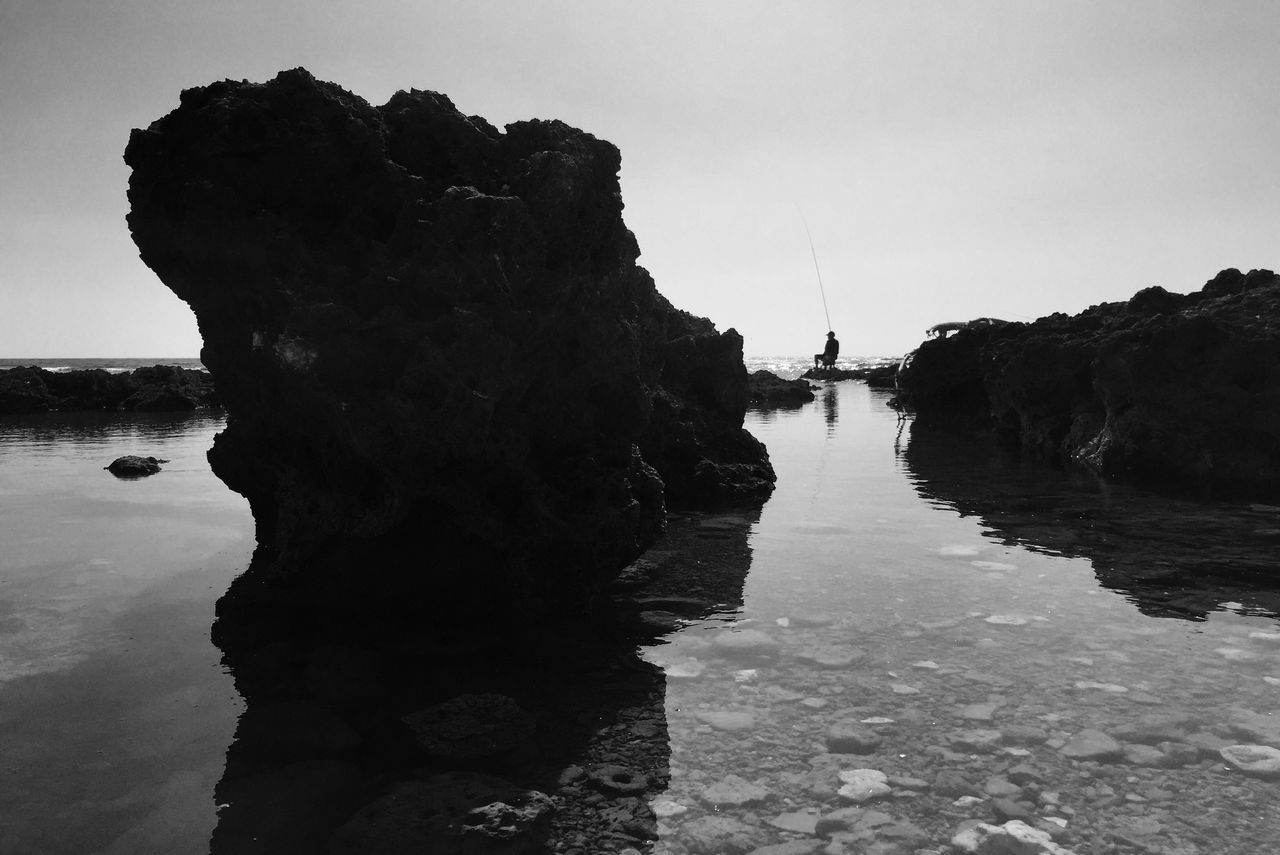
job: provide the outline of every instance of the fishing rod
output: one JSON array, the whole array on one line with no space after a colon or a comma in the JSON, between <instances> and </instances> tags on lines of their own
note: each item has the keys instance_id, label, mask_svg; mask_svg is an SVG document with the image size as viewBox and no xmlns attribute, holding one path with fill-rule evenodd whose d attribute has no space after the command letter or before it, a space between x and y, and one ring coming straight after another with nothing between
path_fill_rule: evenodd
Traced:
<instances>
[{"instance_id":1,"label":"fishing rod","mask_svg":"<svg viewBox=\"0 0 1280 855\"><path fill-rule=\"evenodd\" d=\"M824 310L827 322L827 329L831 331L832 327L830 320L820 269L812 236L802 211L799 211L809 242L814 262Z\"/></svg>"}]
</instances>

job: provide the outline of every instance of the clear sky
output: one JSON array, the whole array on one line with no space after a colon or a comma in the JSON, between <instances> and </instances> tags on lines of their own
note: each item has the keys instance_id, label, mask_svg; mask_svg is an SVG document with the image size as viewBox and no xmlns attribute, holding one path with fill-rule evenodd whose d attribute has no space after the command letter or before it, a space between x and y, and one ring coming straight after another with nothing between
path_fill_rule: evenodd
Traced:
<instances>
[{"instance_id":1,"label":"clear sky","mask_svg":"<svg viewBox=\"0 0 1280 855\"><path fill-rule=\"evenodd\" d=\"M743 333L748 355L807 355L821 349L827 326L804 221L812 231L832 322L847 354L897 355L912 349L932 323L984 316L1021 320L1123 298L1150 284L1190 292L1223 268L1280 268L1280 1L984 0L779 2L751 0L311 0L0 0L0 356L195 356L201 342L191 313L139 260L125 223L128 172L121 158L129 133L176 108L179 90L225 78L262 81L297 65L381 105L399 88L434 89L497 125L528 118L559 118L620 146L625 216L659 289L676 305Z\"/></svg>"}]
</instances>

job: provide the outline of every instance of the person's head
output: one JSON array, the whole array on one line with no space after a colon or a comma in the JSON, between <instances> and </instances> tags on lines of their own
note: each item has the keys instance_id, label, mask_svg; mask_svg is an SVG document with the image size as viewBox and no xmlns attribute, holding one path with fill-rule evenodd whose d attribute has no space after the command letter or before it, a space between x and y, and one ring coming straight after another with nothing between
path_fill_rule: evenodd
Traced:
<instances>
[{"instance_id":1,"label":"person's head","mask_svg":"<svg viewBox=\"0 0 1280 855\"><path fill-rule=\"evenodd\" d=\"M830 331L826 334L828 338L834 338L836 334L835 333L834 331Z\"/></svg>"}]
</instances>

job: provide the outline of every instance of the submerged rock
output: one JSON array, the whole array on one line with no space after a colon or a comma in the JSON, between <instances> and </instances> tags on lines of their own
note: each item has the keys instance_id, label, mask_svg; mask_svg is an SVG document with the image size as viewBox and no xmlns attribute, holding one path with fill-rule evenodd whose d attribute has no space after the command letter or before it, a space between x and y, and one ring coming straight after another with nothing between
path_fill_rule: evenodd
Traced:
<instances>
[{"instance_id":1,"label":"submerged rock","mask_svg":"<svg viewBox=\"0 0 1280 855\"><path fill-rule=\"evenodd\" d=\"M1108 474L1231 488L1269 495L1280 491L1280 336L1272 320L1280 313L1280 277L1268 270L1241 271L1224 270L1199 291L1184 296L1149 287L1126 302L1100 304L1072 317L1057 313L1034 322L975 327L921 345L899 377L903 403L913 408L920 423L990 428L1019 442L1024 448L1057 460L1077 460Z\"/></svg>"},{"instance_id":2,"label":"submerged rock","mask_svg":"<svg viewBox=\"0 0 1280 855\"><path fill-rule=\"evenodd\" d=\"M583 602L662 534L665 508L759 502L772 489L773 475L764 447L742 428L748 393L740 336L672 307L637 263L638 246L622 220L617 148L558 121L517 122L501 131L432 92L398 92L381 108L297 68L263 84L229 81L183 91L179 108L131 137L124 159L131 168L129 225L144 262L195 311L205 341L201 358L216 380L230 419L209 455L216 474L250 501L261 549L254 566L236 585L252 598L298 573L334 577L328 585L306 583L344 603L377 587L387 607L415 611L423 603L483 601L485 611Z\"/></svg>"}]
</instances>

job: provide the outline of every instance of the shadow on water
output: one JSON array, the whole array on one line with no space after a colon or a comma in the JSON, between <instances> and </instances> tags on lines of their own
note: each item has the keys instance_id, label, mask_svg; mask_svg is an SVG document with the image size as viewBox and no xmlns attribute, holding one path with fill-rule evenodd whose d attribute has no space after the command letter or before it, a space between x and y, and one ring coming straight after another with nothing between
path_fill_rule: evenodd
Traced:
<instances>
[{"instance_id":1,"label":"shadow on water","mask_svg":"<svg viewBox=\"0 0 1280 855\"><path fill-rule=\"evenodd\" d=\"M1280 540L1280 507L1221 502L1158 493L1108 481L1085 472L1069 472L1022 459L1017 451L1002 448L989 438L931 430L912 423L909 441L900 455L919 495L962 516L978 516L993 539L1049 554L1089 559L1101 584L1126 596L1146 615L1199 621L1223 608L1272 617L1280 616L1280 566L1275 553Z\"/></svg>"},{"instance_id":2,"label":"shadow on water","mask_svg":"<svg viewBox=\"0 0 1280 855\"><path fill-rule=\"evenodd\" d=\"M218 855L295 851L342 853L504 853L649 851L659 832L649 801L668 786L670 749L665 712L666 678L662 669L640 658L639 649L691 620L740 606L750 552L746 538L758 511L746 515L672 517L669 537L622 573L611 601L588 620L566 623L458 625L447 602L412 626L363 622L361 630L308 620L226 625L226 603L214 634L245 704L216 794L220 814L210 850Z\"/></svg>"}]
</instances>

